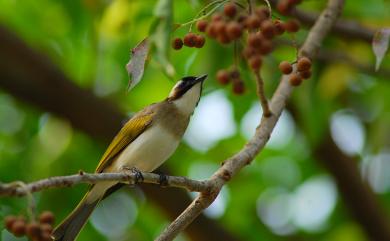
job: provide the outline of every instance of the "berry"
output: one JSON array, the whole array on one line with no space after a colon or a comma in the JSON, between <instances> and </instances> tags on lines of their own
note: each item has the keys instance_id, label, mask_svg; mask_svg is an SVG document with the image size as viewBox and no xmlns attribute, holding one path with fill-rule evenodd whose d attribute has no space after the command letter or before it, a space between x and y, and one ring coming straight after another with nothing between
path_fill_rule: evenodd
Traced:
<instances>
[{"instance_id":1,"label":"berry","mask_svg":"<svg viewBox=\"0 0 390 241\"><path fill-rule=\"evenodd\" d=\"M224 33L219 35L218 35L217 39L220 43L225 44L231 43L230 42L230 38Z\"/></svg>"},{"instance_id":2,"label":"berry","mask_svg":"<svg viewBox=\"0 0 390 241\"><path fill-rule=\"evenodd\" d=\"M272 42L268 40L263 40L260 46L259 52L263 55L266 55L272 52L272 47L273 49Z\"/></svg>"},{"instance_id":3,"label":"berry","mask_svg":"<svg viewBox=\"0 0 390 241\"><path fill-rule=\"evenodd\" d=\"M262 22L261 25L260 30L261 28L262 34L263 36L268 39L272 39L274 36L274 25L272 21L270 20L266 20Z\"/></svg>"},{"instance_id":4,"label":"berry","mask_svg":"<svg viewBox=\"0 0 390 241\"><path fill-rule=\"evenodd\" d=\"M182 48L183 44L183 42L181 38L175 38L172 42L172 47L173 49L178 50Z\"/></svg>"},{"instance_id":5,"label":"berry","mask_svg":"<svg viewBox=\"0 0 390 241\"><path fill-rule=\"evenodd\" d=\"M290 75L289 82L292 86L298 86L302 83L302 79L300 75L295 73L294 73Z\"/></svg>"},{"instance_id":6,"label":"berry","mask_svg":"<svg viewBox=\"0 0 390 241\"><path fill-rule=\"evenodd\" d=\"M233 93L239 95L243 94L245 91L245 86L243 81L238 79L238 80L233 82Z\"/></svg>"},{"instance_id":7,"label":"berry","mask_svg":"<svg viewBox=\"0 0 390 241\"><path fill-rule=\"evenodd\" d=\"M256 50L253 48L248 46L246 47L245 47L242 53L245 58L248 59L255 54L256 54Z\"/></svg>"},{"instance_id":8,"label":"berry","mask_svg":"<svg viewBox=\"0 0 390 241\"><path fill-rule=\"evenodd\" d=\"M201 35L197 35L196 37L195 46L197 48L202 48L204 46L205 42L205 37Z\"/></svg>"},{"instance_id":9,"label":"berry","mask_svg":"<svg viewBox=\"0 0 390 241\"><path fill-rule=\"evenodd\" d=\"M249 62L249 64L252 70L257 71L259 71L260 67L261 67L262 61L261 57L258 55L250 57Z\"/></svg>"},{"instance_id":10,"label":"berry","mask_svg":"<svg viewBox=\"0 0 390 241\"><path fill-rule=\"evenodd\" d=\"M239 15L238 19L237 17L237 22L244 26L245 26L246 20L247 22L248 15L241 14L243 15Z\"/></svg>"},{"instance_id":11,"label":"berry","mask_svg":"<svg viewBox=\"0 0 390 241\"><path fill-rule=\"evenodd\" d=\"M287 75L291 73L293 69L292 70L292 65L287 61L283 61L279 64L279 68L282 73L286 75Z\"/></svg>"},{"instance_id":12,"label":"berry","mask_svg":"<svg viewBox=\"0 0 390 241\"><path fill-rule=\"evenodd\" d=\"M6 216L4 220L4 224L7 230L10 231L13 224L17 219L17 217L12 215L8 216Z\"/></svg>"},{"instance_id":13,"label":"berry","mask_svg":"<svg viewBox=\"0 0 390 241\"><path fill-rule=\"evenodd\" d=\"M51 241L54 239L51 238L51 234L49 233L43 233L41 237L40 241Z\"/></svg>"},{"instance_id":14,"label":"berry","mask_svg":"<svg viewBox=\"0 0 390 241\"><path fill-rule=\"evenodd\" d=\"M216 28L215 27L215 23L213 23L209 24L206 28L206 34L211 38L216 38L217 36Z\"/></svg>"},{"instance_id":15,"label":"berry","mask_svg":"<svg viewBox=\"0 0 390 241\"><path fill-rule=\"evenodd\" d=\"M256 15L253 15L253 14L249 16L246 21L246 24L249 29L256 29L260 27L261 23L261 22L260 18Z\"/></svg>"},{"instance_id":16,"label":"berry","mask_svg":"<svg viewBox=\"0 0 390 241\"><path fill-rule=\"evenodd\" d=\"M11 228L11 231L16 237L20 237L24 235L25 233L26 224L25 221L18 219L13 223L13 224Z\"/></svg>"},{"instance_id":17,"label":"berry","mask_svg":"<svg viewBox=\"0 0 390 241\"><path fill-rule=\"evenodd\" d=\"M258 48L262 43L262 40L261 35L253 33L252 32L249 36L247 41L249 46L254 48Z\"/></svg>"},{"instance_id":18,"label":"berry","mask_svg":"<svg viewBox=\"0 0 390 241\"><path fill-rule=\"evenodd\" d=\"M288 3L293 6L294 5L300 4L302 1L303 0L288 0Z\"/></svg>"},{"instance_id":19,"label":"berry","mask_svg":"<svg viewBox=\"0 0 390 241\"><path fill-rule=\"evenodd\" d=\"M241 37L242 33L242 28L240 24L234 21L233 21L229 23L228 23L226 28L226 32L230 39L237 39Z\"/></svg>"},{"instance_id":20,"label":"berry","mask_svg":"<svg viewBox=\"0 0 390 241\"><path fill-rule=\"evenodd\" d=\"M234 71L233 69L230 73L230 78L235 80L239 79L240 75L240 73L236 68Z\"/></svg>"},{"instance_id":21,"label":"berry","mask_svg":"<svg viewBox=\"0 0 390 241\"><path fill-rule=\"evenodd\" d=\"M226 33L226 23L223 21L219 21L215 23L215 28L217 35L222 35Z\"/></svg>"},{"instance_id":22,"label":"berry","mask_svg":"<svg viewBox=\"0 0 390 241\"><path fill-rule=\"evenodd\" d=\"M225 3L224 10L224 14L229 17L234 17L236 15L237 11L236 7L234 3L227 3L226 5Z\"/></svg>"},{"instance_id":23,"label":"berry","mask_svg":"<svg viewBox=\"0 0 390 241\"><path fill-rule=\"evenodd\" d=\"M310 78L312 73L311 70L305 70L307 71L300 72L300 76L304 79L309 79Z\"/></svg>"},{"instance_id":24,"label":"berry","mask_svg":"<svg viewBox=\"0 0 390 241\"><path fill-rule=\"evenodd\" d=\"M278 11L279 12L283 15L287 16L288 15L290 14L293 7L293 5L289 4L289 1L287 0L283 0L279 1L276 7Z\"/></svg>"},{"instance_id":25,"label":"berry","mask_svg":"<svg viewBox=\"0 0 390 241\"><path fill-rule=\"evenodd\" d=\"M284 23L284 27L287 32L289 32L293 33L299 31L300 25L299 21L295 19L292 19L288 20L288 21Z\"/></svg>"},{"instance_id":26,"label":"berry","mask_svg":"<svg viewBox=\"0 0 390 241\"><path fill-rule=\"evenodd\" d=\"M309 58L305 57L302 57L298 59L297 65L297 69L300 73L301 72L305 71L310 70L311 66L311 60Z\"/></svg>"},{"instance_id":27,"label":"berry","mask_svg":"<svg viewBox=\"0 0 390 241\"><path fill-rule=\"evenodd\" d=\"M257 15L261 22L262 21L266 19L269 18L270 14L270 13L267 7L259 7L254 10L254 11L256 15Z\"/></svg>"},{"instance_id":28,"label":"berry","mask_svg":"<svg viewBox=\"0 0 390 241\"><path fill-rule=\"evenodd\" d=\"M34 240L38 239L41 233L40 225L38 223L34 222L27 224L26 229L26 234L29 238Z\"/></svg>"},{"instance_id":29,"label":"berry","mask_svg":"<svg viewBox=\"0 0 390 241\"><path fill-rule=\"evenodd\" d=\"M213 22L217 22L222 20L223 18L221 14L220 13L216 13L214 14L213 14L211 19Z\"/></svg>"},{"instance_id":30,"label":"berry","mask_svg":"<svg viewBox=\"0 0 390 241\"><path fill-rule=\"evenodd\" d=\"M194 47L196 42L196 34L192 33L187 33L184 37L184 45L188 46L189 47Z\"/></svg>"},{"instance_id":31,"label":"berry","mask_svg":"<svg viewBox=\"0 0 390 241\"><path fill-rule=\"evenodd\" d=\"M229 83L230 81L230 76L228 71L226 70L219 70L217 73L216 77L217 79L220 84L225 85Z\"/></svg>"},{"instance_id":32,"label":"berry","mask_svg":"<svg viewBox=\"0 0 390 241\"><path fill-rule=\"evenodd\" d=\"M275 35L282 35L285 31L285 29L283 23L279 20L275 20L274 23L274 31Z\"/></svg>"},{"instance_id":33,"label":"berry","mask_svg":"<svg viewBox=\"0 0 390 241\"><path fill-rule=\"evenodd\" d=\"M54 224L55 218L52 212L50 211L45 211L41 213L39 217L39 222L42 224L46 223L48 224L52 224L50 225Z\"/></svg>"},{"instance_id":34,"label":"berry","mask_svg":"<svg viewBox=\"0 0 390 241\"><path fill-rule=\"evenodd\" d=\"M53 230L53 228L50 224L44 223L45 224L41 224L40 229L42 233L48 233L50 234Z\"/></svg>"},{"instance_id":35,"label":"berry","mask_svg":"<svg viewBox=\"0 0 390 241\"><path fill-rule=\"evenodd\" d=\"M196 26L198 30L198 31L203 32L205 32L208 25L208 22L205 20L199 20L196 24Z\"/></svg>"}]
</instances>

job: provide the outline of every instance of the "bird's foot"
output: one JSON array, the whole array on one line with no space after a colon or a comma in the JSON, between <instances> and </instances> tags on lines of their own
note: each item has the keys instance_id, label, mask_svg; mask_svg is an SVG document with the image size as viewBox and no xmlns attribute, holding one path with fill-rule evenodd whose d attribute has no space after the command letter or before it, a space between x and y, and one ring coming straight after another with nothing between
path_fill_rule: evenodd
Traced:
<instances>
[{"instance_id":1,"label":"bird's foot","mask_svg":"<svg viewBox=\"0 0 390 241\"><path fill-rule=\"evenodd\" d=\"M126 171L130 171L131 173L135 174L135 179L133 184L138 184L136 183L143 182L144 180L144 178L141 171L138 168L134 167L128 167L125 166L121 168Z\"/></svg>"},{"instance_id":2,"label":"bird's foot","mask_svg":"<svg viewBox=\"0 0 390 241\"><path fill-rule=\"evenodd\" d=\"M162 187L167 187L168 185L168 179L167 175L160 173L159 176L159 185Z\"/></svg>"}]
</instances>

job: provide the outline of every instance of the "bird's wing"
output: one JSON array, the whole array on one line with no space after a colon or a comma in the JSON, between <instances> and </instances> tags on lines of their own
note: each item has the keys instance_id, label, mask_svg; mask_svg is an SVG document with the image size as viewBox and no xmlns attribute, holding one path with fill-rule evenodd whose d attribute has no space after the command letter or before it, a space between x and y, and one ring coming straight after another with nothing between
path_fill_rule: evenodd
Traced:
<instances>
[{"instance_id":1,"label":"bird's wing","mask_svg":"<svg viewBox=\"0 0 390 241\"><path fill-rule=\"evenodd\" d=\"M104 154L101 159L97 167L95 172L99 173L103 171L107 167L111 164L115 157L133 141L148 127L151 125L152 120L154 113L150 108L143 110L137 114L126 123L112 141Z\"/></svg>"}]
</instances>

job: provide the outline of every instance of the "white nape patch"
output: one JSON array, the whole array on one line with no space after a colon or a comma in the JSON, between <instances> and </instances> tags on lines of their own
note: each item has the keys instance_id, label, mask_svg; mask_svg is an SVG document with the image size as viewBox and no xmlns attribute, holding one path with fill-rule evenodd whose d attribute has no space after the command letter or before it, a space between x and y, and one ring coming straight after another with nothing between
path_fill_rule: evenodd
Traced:
<instances>
[{"instance_id":1,"label":"white nape patch","mask_svg":"<svg viewBox=\"0 0 390 241\"><path fill-rule=\"evenodd\" d=\"M196 84L190 89L182 96L172 102L175 104L179 111L183 113L188 115L192 114L200 97L201 91L202 82L200 82Z\"/></svg>"},{"instance_id":2,"label":"white nape patch","mask_svg":"<svg viewBox=\"0 0 390 241\"><path fill-rule=\"evenodd\" d=\"M110 172L121 171L122 167L135 167L139 170L149 172L154 170L158 167L170 157L176 149L180 141L180 139L174 136L159 124L155 124L157 125L153 125L138 137L128 146L123 151L115 162L115 166L112 168L110 168Z\"/></svg>"}]
</instances>

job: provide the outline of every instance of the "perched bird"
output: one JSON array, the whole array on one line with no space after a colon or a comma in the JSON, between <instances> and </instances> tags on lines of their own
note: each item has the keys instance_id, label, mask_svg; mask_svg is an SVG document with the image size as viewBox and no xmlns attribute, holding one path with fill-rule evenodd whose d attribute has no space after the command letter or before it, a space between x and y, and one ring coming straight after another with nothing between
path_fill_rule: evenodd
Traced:
<instances>
[{"instance_id":1,"label":"perched bird","mask_svg":"<svg viewBox=\"0 0 390 241\"><path fill-rule=\"evenodd\" d=\"M115 137L103 155L96 169L96 173L119 172L126 168L135 168L141 171L150 172L154 170L170 157L176 149L188 125L191 116L200 99L203 81L207 78L207 74L199 77L185 77L177 82L165 100L148 106L136 114L126 123ZM113 181L106 181L92 185L78 205L66 219L55 228L52 235L54 240L69 241L75 240L78 234L86 222L88 218L100 200L110 194L117 189L120 183Z\"/></svg>"}]
</instances>

